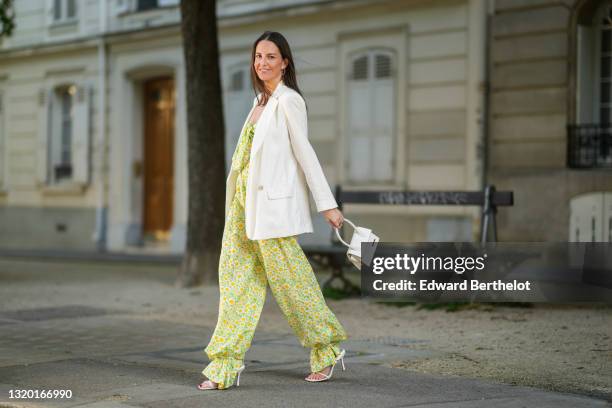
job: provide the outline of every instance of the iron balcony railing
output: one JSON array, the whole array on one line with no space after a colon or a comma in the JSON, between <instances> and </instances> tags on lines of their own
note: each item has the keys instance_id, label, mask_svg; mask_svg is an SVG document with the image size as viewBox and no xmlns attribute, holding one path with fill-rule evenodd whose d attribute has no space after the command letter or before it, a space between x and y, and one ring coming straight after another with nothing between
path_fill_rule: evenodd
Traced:
<instances>
[{"instance_id":1,"label":"iron balcony railing","mask_svg":"<svg viewBox=\"0 0 612 408\"><path fill-rule=\"evenodd\" d=\"M568 125L567 165L571 168L579 168L583 169L596 168L612 168L612 125L588 124L580 125Z\"/></svg>"}]
</instances>

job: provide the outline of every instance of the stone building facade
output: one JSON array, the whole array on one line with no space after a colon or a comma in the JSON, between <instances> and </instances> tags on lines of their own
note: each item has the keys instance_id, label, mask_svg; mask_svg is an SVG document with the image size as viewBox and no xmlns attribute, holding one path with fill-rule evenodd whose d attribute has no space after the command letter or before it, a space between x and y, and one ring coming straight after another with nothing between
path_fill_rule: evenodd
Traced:
<instances>
[{"instance_id":1,"label":"stone building facade","mask_svg":"<svg viewBox=\"0 0 612 408\"><path fill-rule=\"evenodd\" d=\"M599 72L586 75L582 63L599 64L600 52L585 39L599 28L584 31L580 27L605 8L602 1L450 0L269 0L218 0L218 9L227 165L254 94L249 82L250 47L263 30L281 31L290 42L296 62L298 80L309 108L309 136L332 187L365 190L480 190L487 181L501 190L514 190L515 206L498 210L499 240L527 241L566 240L577 235L580 240L589 240L590 211L596 211L596 240L606 232L603 211L610 206L611 184L607 151L598 151L595 165L579 169L569 165L570 125L598 124L599 116L588 116L587 111L601 113L604 99L586 92L594 79L610 78ZM187 211L187 156L185 104L185 80L178 0L22 0L15 2L17 21L16 33L0 42L0 248L138 251L156 248L179 254L184 248ZM467 241L479 237L480 208L452 206L391 206L346 204L345 215L360 224L370 226L386 241ZM331 230L320 216L315 218L315 233L300 236L301 243L327 242Z\"/></svg>"},{"instance_id":2,"label":"stone building facade","mask_svg":"<svg viewBox=\"0 0 612 408\"><path fill-rule=\"evenodd\" d=\"M500 239L508 241L589 241L612 242L612 133L610 128L612 73L611 23L612 11L610 2L598 0L558 1L497 0L494 5L490 34L490 104L488 150L488 180L499 188L514 191L515 202L512 210L499 212Z\"/></svg>"}]
</instances>

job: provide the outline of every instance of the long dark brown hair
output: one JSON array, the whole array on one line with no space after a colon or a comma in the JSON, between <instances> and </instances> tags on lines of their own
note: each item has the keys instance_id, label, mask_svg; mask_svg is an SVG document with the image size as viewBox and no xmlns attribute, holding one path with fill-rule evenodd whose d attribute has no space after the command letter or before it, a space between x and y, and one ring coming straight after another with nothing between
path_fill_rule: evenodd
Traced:
<instances>
[{"instance_id":1,"label":"long dark brown hair","mask_svg":"<svg viewBox=\"0 0 612 408\"><path fill-rule=\"evenodd\" d=\"M296 74L294 62L290 47L284 36L278 32L272 31L266 31L258 38L257 38L252 47L252 54L250 71L253 88L256 96L260 91L262 94L262 99L258 101L258 105L266 105L271 94L265 86L264 82L258 77L254 67L255 54L258 43L263 40L267 40L273 42L278 48L281 54L281 58L283 61L287 58L288 62L282 77L283 83L303 96L297 84Z\"/></svg>"}]
</instances>

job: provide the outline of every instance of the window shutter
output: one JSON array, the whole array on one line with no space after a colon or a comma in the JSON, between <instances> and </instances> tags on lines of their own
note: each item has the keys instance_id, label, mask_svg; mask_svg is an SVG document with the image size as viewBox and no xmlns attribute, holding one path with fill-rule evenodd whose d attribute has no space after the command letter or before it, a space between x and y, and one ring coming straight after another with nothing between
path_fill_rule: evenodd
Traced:
<instances>
[{"instance_id":1,"label":"window shutter","mask_svg":"<svg viewBox=\"0 0 612 408\"><path fill-rule=\"evenodd\" d=\"M370 120L370 110L369 87L367 81L350 81L349 86L349 104L348 151L349 155L348 160L348 174L351 181L360 182L367 180L370 176L372 170L370 160L371 155Z\"/></svg>"},{"instance_id":2,"label":"window shutter","mask_svg":"<svg viewBox=\"0 0 612 408\"><path fill-rule=\"evenodd\" d=\"M72 159L73 181L88 184L90 173L89 169L90 165L90 113L91 87L88 85L82 85L77 88L73 107L74 111L73 118L72 151Z\"/></svg>"},{"instance_id":3,"label":"window shutter","mask_svg":"<svg viewBox=\"0 0 612 408\"><path fill-rule=\"evenodd\" d=\"M393 148L394 106L394 90L391 65L391 58L387 55L376 55L376 79L373 83L372 127L373 145L371 150L373 155L372 178L376 181L384 181L391 182L393 178L393 168L395 164Z\"/></svg>"},{"instance_id":4,"label":"window shutter","mask_svg":"<svg viewBox=\"0 0 612 408\"><path fill-rule=\"evenodd\" d=\"M349 76L348 97L348 101L349 111L348 115L349 123L348 130L349 134L347 139L348 143L347 149L348 153L347 161L348 175L349 179L354 182L363 182L369 179L371 171L370 111L369 90L368 76L369 72L369 55L365 54L355 58L351 65L352 72Z\"/></svg>"},{"instance_id":5,"label":"window shutter","mask_svg":"<svg viewBox=\"0 0 612 408\"><path fill-rule=\"evenodd\" d=\"M52 95L52 90L48 89L40 89L38 96L38 135L37 158L37 167L36 176L37 182L41 185L47 185L49 181L48 163L49 164L49 148L50 127Z\"/></svg>"},{"instance_id":6,"label":"window shutter","mask_svg":"<svg viewBox=\"0 0 612 408\"><path fill-rule=\"evenodd\" d=\"M394 177L395 158L394 143L394 120L395 115L393 58L391 54L382 52L369 51L352 59L351 67L352 71L348 77L348 127L347 148L348 154L346 166L349 180L356 183L379 182L392 182Z\"/></svg>"},{"instance_id":7,"label":"window shutter","mask_svg":"<svg viewBox=\"0 0 612 408\"><path fill-rule=\"evenodd\" d=\"M356 59L355 59L353 63L351 79L356 80L368 80L368 55L365 55Z\"/></svg>"},{"instance_id":8,"label":"window shutter","mask_svg":"<svg viewBox=\"0 0 612 408\"><path fill-rule=\"evenodd\" d=\"M392 73L391 68L391 60L390 56L382 54L378 54L375 59L376 69L376 78L387 78L391 77Z\"/></svg>"}]
</instances>

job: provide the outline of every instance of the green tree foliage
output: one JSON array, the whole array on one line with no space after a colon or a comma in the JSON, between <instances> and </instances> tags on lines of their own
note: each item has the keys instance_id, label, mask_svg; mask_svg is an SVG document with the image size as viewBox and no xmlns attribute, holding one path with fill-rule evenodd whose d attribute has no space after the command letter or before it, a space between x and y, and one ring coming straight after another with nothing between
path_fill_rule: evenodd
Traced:
<instances>
[{"instance_id":1,"label":"green tree foliage","mask_svg":"<svg viewBox=\"0 0 612 408\"><path fill-rule=\"evenodd\" d=\"M13 0L0 0L0 39L6 36L10 36L15 28L15 15L13 7Z\"/></svg>"}]
</instances>

